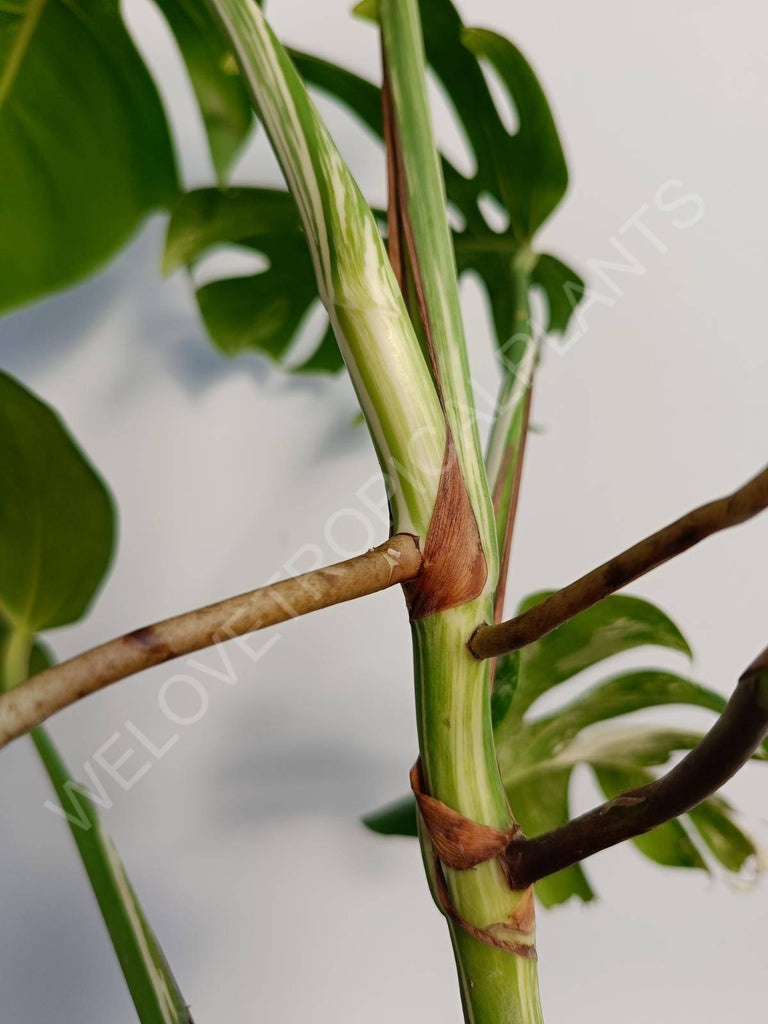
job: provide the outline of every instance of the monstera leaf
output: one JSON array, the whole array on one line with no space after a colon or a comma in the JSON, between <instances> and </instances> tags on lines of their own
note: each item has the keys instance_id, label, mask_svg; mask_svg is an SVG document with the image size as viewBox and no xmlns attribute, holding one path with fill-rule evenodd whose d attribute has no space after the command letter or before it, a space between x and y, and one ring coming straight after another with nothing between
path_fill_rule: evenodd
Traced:
<instances>
[{"instance_id":1,"label":"monstera leaf","mask_svg":"<svg viewBox=\"0 0 768 1024\"><path fill-rule=\"evenodd\" d=\"M691 749L701 738L702 733L621 721L625 715L663 705L690 705L720 713L726 702L719 694L675 673L658 670L635 670L609 676L554 711L536 714L536 705L540 697L592 667L636 647L652 645L691 655L687 642L673 622L658 608L640 599L615 594L522 650L498 659L492 706L497 754L511 808L527 835L535 836L557 827L574 815L569 798L571 775L578 764L588 765L607 800L626 790L652 781L655 770L679 752ZM737 826L731 806L718 796L705 802L681 819L666 824L633 841L639 850L656 863L674 867L707 869L706 850L726 871L738 873L757 853L754 842ZM575 896L588 902L595 894L583 868L578 864L536 883L537 896L548 907ZM384 834L416 835L416 819L414 802L408 797L365 818L369 828ZM544 592L530 596L517 611L522 612L549 596ZM764 745L755 758L768 761L768 747Z\"/></svg>"},{"instance_id":2,"label":"monstera leaf","mask_svg":"<svg viewBox=\"0 0 768 1024\"><path fill-rule=\"evenodd\" d=\"M166 121L157 91L123 24L117 0L20 0L0 6L0 180L3 186L0 207L0 312L69 284L95 268L126 240L149 211L170 205L177 192L175 163Z\"/></svg>"},{"instance_id":3,"label":"monstera leaf","mask_svg":"<svg viewBox=\"0 0 768 1024\"><path fill-rule=\"evenodd\" d=\"M174 35L185 63L198 103L208 139L212 159L219 181L224 181L233 162L250 132L254 119L249 99L240 77L225 35L206 4L195 0L156 0Z\"/></svg>"},{"instance_id":4,"label":"monstera leaf","mask_svg":"<svg viewBox=\"0 0 768 1024\"><path fill-rule=\"evenodd\" d=\"M226 190L206 189L188 193L180 201L170 222L163 269L169 272L184 264L192 266L200 256L222 243L233 242L268 259L267 268L254 275L211 282L198 290L197 296L203 318L213 342L227 355L250 350L260 351L279 363L285 359L300 325L318 300L314 271L293 199L288 193L279 190L238 188ZM343 365L335 339L326 318L318 334L313 352L297 370L335 372Z\"/></svg>"},{"instance_id":5,"label":"monstera leaf","mask_svg":"<svg viewBox=\"0 0 768 1024\"><path fill-rule=\"evenodd\" d=\"M0 373L0 693L50 664L50 654L35 636L35 631L73 622L84 614L110 564L114 530L114 510L108 491L53 411L6 374ZM46 730L37 727L31 736L57 795L108 930L142 1024L189 1024L191 1017L112 844L97 815L91 800L69 775Z\"/></svg>"},{"instance_id":6,"label":"monstera leaf","mask_svg":"<svg viewBox=\"0 0 768 1024\"><path fill-rule=\"evenodd\" d=\"M475 155L476 173L468 179L445 158L442 163L448 197L463 224L453 232L458 271L477 273L487 293L498 344L503 348L516 329L514 310L515 266L522 254L531 265L531 285L543 292L547 308L544 332L564 333L584 284L579 276L553 255L529 255L534 233L561 200L567 185L567 168L549 106L530 66L513 44L490 32L465 30L451 0L420 0L427 58L446 90ZM317 299L311 266L291 198L282 190L240 189L202 190L185 195L174 210L169 229L165 266L168 272L185 263L190 267L215 246L234 245L262 255L269 265L259 274L207 283L196 292L202 315L213 342L227 354L256 349L284 365L298 328ZM380 91L374 84L339 67L303 53L292 52L293 60L309 85L340 102L380 140L383 135ZM342 364L326 320L321 322L309 360L289 368L300 371L336 371ZM493 63L520 118L517 131L511 133L504 124L482 70L481 62ZM501 232L490 225L486 202L489 198L506 211L509 223Z\"/></svg>"}]
</instances>

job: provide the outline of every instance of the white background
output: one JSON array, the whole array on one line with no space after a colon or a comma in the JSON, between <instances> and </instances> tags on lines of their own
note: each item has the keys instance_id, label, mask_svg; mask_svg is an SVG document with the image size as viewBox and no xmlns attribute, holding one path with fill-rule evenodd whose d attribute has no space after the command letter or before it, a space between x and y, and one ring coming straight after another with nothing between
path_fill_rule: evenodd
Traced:
<instances>
[{"instance_id":1,"label":"white background","mask_svg":"<svg viewBox=\"0 0 768 1024\"><path fill-rule=\"evenodd\" d=\"M766 13L759 3L573 3L516 5L478 0L463 5L466 20L506 32L523 47L546 84L573 171L568 201L545 230L542 244L584 269L591 258L617 258L609 240L642 204L651 204L647 221L669 250L663 255L636 234L624 238L646 272L617 278L625 293L612 305L589 309L587 334L564 356L550 354L536 384L534 419L545 431L531 437L508 600L570 579L696 504L740 484L766 461L765 196ZM107 781L113 806L103 813L199 1024L240 1021L458 1022L460 1013L445 927L429 901L415 844L369 836L358 823L359 814L404 791L415 748L407 625L399 593L391 592L279 628L280 639L255 667L243 652L230 653L240 682L233 687L197 671L209 694L209 710L128 793ZM120 540L115 568L87 623L49 637L60 657L157 618L256 586L285 568L303 543L319 544L330 561L339 557L323 531L336 509L361 507L356 493L377 471L365 431L351 427L356 405L347 380L291 380L254 356L226 362L207 345L184 274L163 283L157 269L164 225L157 217L104 272L79 288L17 315L0 325L0 363L55 405L111 484L120 507ZM765 1008L767 888L735 893L720 878L655 868L626 847L595 858L588 871L603 899L538 915L542 989L547 1022L601 1024L741 1020ZM42 805L50 793L28 742L2 752L0 987L4 1020L29 1024L123 1024L136 1019L66 830ZM631 590L658 602L681 624L696 650L694 677L724 692L766 641L767 518L715 538ZM55 719L53 733L76 770L118 731L110 759L129 748L128 719L159 743L173 731L158 709L158 690L176 669L166 666L120 685ZM272 0L270 16L281 38L373 76L379 72L375 34L347 15L347 1ZM160 19L144 0L129 0L128 13L171 107L187 185L211 181L204 140L183 71ZM346 117L322 104L344 153L369 195L381 202L385 186L378 149ZM497 382L483 301L472 285L464 292L476 379L492 392ZM652 205L657 189L671 179L704 198L705 215L685 231ZM748 768L729 791L767 841L765 768ZM234 177L245 184L280 181L262 136L250 146ZM370 540L348 515L336 525L335 542L356 551ZM461 141L439 103L435 114L442 143L461 162ZM647 651L629 660L688 670L683 659ZM575 797L581 807L597 797L587 780L577 779ZM222 671L211 652L198 660ZM704 723L694 711L677 720Z\"/></svg>"}]
</instances>

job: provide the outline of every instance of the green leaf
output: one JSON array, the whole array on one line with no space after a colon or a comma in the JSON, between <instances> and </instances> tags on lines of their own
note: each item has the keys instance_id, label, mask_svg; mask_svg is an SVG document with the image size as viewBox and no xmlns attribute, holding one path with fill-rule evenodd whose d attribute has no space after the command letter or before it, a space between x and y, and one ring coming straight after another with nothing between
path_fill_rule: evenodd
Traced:
<instances>
[{"instance_id":1,"label":"green leaf","mask_svg":"<svg viewBox=\"0 0 768 1024\"><path fill-rule=\"evenodd\" d=\"M206 5L198 0L155 0L172 30L186 65L204 123L214 166L219 181L225 181L232 163L239 152L250 131L254 120L251 106L224 33Z\"/></svg>"},{"instance_id":2,"label":"green leaf","mask_svg":"<svg viewBox=\"0 0 768 1024\"><path fill-rule=\"evenodd\" d=\"M289 54L306 83L342 103L353 113L379 138L383 138L383 119L380 89L369 81L347 70L315 56L297 50L288 50Z\"/></svg>"},{"instance_id":3,"label":"green leaf","mask_svg":"<svg viewBox=\"0 0 768 1024\"><path fill-rule=\"evenodd\" d=\"M494 727L505 719L512 707L519 681L520 653L518 650L511 655L497 660L495 668L491 701L492 720Z\"/></svg>"},{"instance_id":4,"label":"green leaf","mask_svg":"<svg viewBox=\"0 0 768 1024\"><path fill-rule=\"evenodd\" d=\"M707 870L706 864L678 819L673 820L633 840L638 849L647 857L657 863L666 866L703 869ZM603 768L598 766L593 770L606 799L612 799L629 789L646 785L654 780L654 776L643 769L633 769Z\"/></svg>"},{"instance_id":5,"label":"green leaf","mask_svg":"<svg viewBox=\"0 0 768 1024\"><path fill-rule=\"evenodd\" d=\"M585 695L551 714L538 719L530 727L531 742L537 761L553 757L581 732L591 725L651 707L674 704L697 706L721 713L727 703L722 696L674 673L651 670L638 670L614 677L590 689Z\"/></svg>"},{"instance_id":6,"label":"green leaf","mask_svg":"<svg viewBox=\"0 0 768 1024\"><path fill-rule=\"evenodd\" d=\"M528 836L540 835L564 824L570 819L568 791L572 768L565 768L534 772L507 786L507 793L514 816ZM545 907L550 907L563 903L575 896L585 902L593 900L595 895L583 870L580 865L574 865L536 883L536 894Z\"/></svg>"},{"instance_id":7,"label":"green leaf","mask_svg":"<svg viewBox=\"0 0 768 1024\"><path fill-rule=\"evenodd\" d=\"M315 274L294 201L288 193L279 190L234 188L225 190L205 189L185 194L174 209L169 226L164 263L165 270L170 271L185 263L190 265L215 246L229 242L266 257L269 266L258 274L210 282L197 290L197 298L207 330L219 349L230 356L245 351L259 351L283 365L298 330L318 298ZM337 372L344 363L324 315L313 353L297 369L307 372Z\"/></svg>"},{"instance_id":8,"label":"green leaf","mask_svg":"<svg viewBox=\"0 0 768 1024\"><path fill-rule=\"evenodd\" d=\"M611 595L521 651L520 681L514 707L515 714L521 716L540 695L582 671L608 658L639 646L654 645L679 651L691 657L690 647L680 631L665 613L647 601L624 595ZM552 591L543 591L526 598L518 608L518 615L544 600Z\"/></svg>"},{"instance_id":9,"label":"green leaf","mask_svg":"<svg viewBox=\"0 0 768 1024\"><path fill-rule=\"evenodd\" d=\"M114 510L107 489L55 413L12 378L0 371L0 465L3 471L0 492L0 617L29 634L74 622L84 614L111 561L114 537Z\"/></svg>"},{"instance_id":10,"label":"green leaf","mask_svg":"<svg viewBox=\"0 0 768 1024\"><path fill-rule=\"evenodd\" d=\"M121 20L117 0L19 0L0 7L0 179L4 195L0 210L0 311L27 302L69 284L96 268L125 241L150 211L170 205L177 191L175 163L165 117L154 85Z\"/></svg>"},{"instance_id":11,"label":"green leaf","mask_svg":"<svg viewBox=\"0 0 768 1024\"><path fill-rule=\"evenodd\" d=\"M493 145L497 174L497 196L507 209L515 236L521 242L528 242L564 196L568 182L567 167L553 118L545 95L532 69L522 54L513 43L494 32L474 28L463 30L462 41L475 56L487 60L495 68L509 93L509 98L516 110L519 124L515 133L507 136L503 143L498 132Z\"/></svg>"},{"instance_id":12,"label":"green leaf","mask_svg":"<svg viewBox=\"0 0 768 1024\"><path fill-rule=\"evenodd\" d=\"M757 856L757 848L753 840L740 829L732 819L732 809L722 798L712 798L689 812L690 821L701 836L712 854L729 872L740 873L747 863Z\"/></svg>"},{"instance_id":13,"label":"green leaf","mask_svg":"<svg viewBox=\"0 0 768 1024\"><path fill-rule=\"evenodd\" d=\"M47 648L31 636L36 629L58 625L80 618L107 570L112 549L113 513L108 491L51 410L5 374L0 373L0 466L4 467L0 502L0 693L53 663ZM85 790L74 782L44 728L33 729L31 736L55 790L92 887L142 1024L189 1024L191 1018L157 942L143 914L117 854Z\"/></svg>"},{"instance_id":14,"label":"green leaf","mask_svg":"<svg viewBox=\"0 0 768 1024\"><path fill-rule=\"evenodd\" d=\"M575 296L583 297L585 286L583 279L572 269L560 260L552 255L543 254L538 258L531 275L532 286L541 288L547 301L548 317L545 327L547 333L565 335L572 315L579 301Z\"/></svg>"},{"instance_id":15,"label":"green leaf","mask_svg":"<svg viewBox=\"0 0 768 1024\"><path fill-rule=\"evenodd\" d=\"M408 795L366 815L362 820L364 825L372 831L382 835L394 835L410 837L418 836L416 806L415 800L412 794Z\"/></svg>"},{"instance_id":16,"label":"green leaf","mask_svg":"<svg viewBox=\"0 0 768 1024\"><path fill-rule=\"evenodd\" d=\"M462 41L463 25L451 0L420 0L426 56L447 91L476 157L477 172L468 180L444 156L441 161L449 201L460 211L466 226L453 234L458 272L475 271L488 294L498 344L504 347L515 330L512 264L528 242L514 218L524 206L524 220L530 221L534 211L552 200L552 180L541 179L541 172L557 163L552 154L562 153L546 101L526 62L510 44L516 63L521 108L528 111L529 130L521 138L506 131L478 61ZM279 281L279 314L270 306L269 318L280 326L265 342L264 329L248 324L247 317L255 315L246 298L247 284L208 295L208 328L217 331L213 341L227 352L254 344L270 354L287 351L301 318L286 314L287 303L305 309L307 297L303 267L296 278L295 293L286 279ZM380 139L383 135L380 90L374 83L321 59L296 51L289 54L308 85L339 101ZM532 282L543 288L549 305L548 328L555 332L564 332L573 310L583 295L583 282L578 275L555 257L539 256ZM226 221L214 204L197 207L197 229L206 235L206 218L218 221L211 230L217 243L244 244L243 231L234 216ZM501 233L490 226L480 206L487 194L508 207L513 222ZM176 226L172 225L166 269L187 261L175 243ZM255 189L253 202L256 208L281 201L267 196L270 190ZM233 210L247 206L247 190L231 190L242 194L233 201ZM519 164L517 152L537 156L531 163ZM538 151L535 136L545 127L547 135ZM526 184L518 199L516 188L521 174ZM230 317L227 304L232 299L238 312ZM510 171L510 151L514 157L516 170ZM192 245L198 254L206 247L201 243ZM342 364L333 359L328 364L333 370ZM311 361L299 369L314 369Z\"/></svg>"}]
</instances>

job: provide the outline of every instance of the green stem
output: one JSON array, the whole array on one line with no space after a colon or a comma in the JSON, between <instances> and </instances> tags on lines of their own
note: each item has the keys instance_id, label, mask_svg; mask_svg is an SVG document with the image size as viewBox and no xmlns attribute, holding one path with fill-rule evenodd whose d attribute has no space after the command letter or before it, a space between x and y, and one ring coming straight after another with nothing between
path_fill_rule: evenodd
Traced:
<instances>
[{"instance_id":1,"label":"green stem","mask_svg":"<svg viewBox=\"0 0 768 1024\"><path fill-rule=\"evenodd\" d=\"M29 662L31 653L33 638L27 631L17 627L13 627L8 630L2 652L3 668L0 672L0 691L9 690L20 684L29 676Z\"/></svg>"},{"instance_id":2,"label":"green stem","mask_svg":"<svg viewBox=\"0 0 768 1024\"><path fill-rule=\"evenodd\" d=\"M432 130L426 90L425 60L417 0L380 0L379 13L394 111L396 160L402 174L399 199L420 306L450 430L456 442L462 474L475 516L488 571L483 592L477 599L412 623L419 739L423 777L430 794L471 820L506 829L512 819L496 759L490 710L490 667L473 658L465 645L477 623L492 617L497 580L497 544L487 479L480 452L457 286L455 261L446 213L445 191ZM541 1018L533 943L533 891L512 892L497 861L486 862L469 871L455 871L435 862L430 839L422 830L422 848L435 899L449 917L466 1021L478 1024L539 1024ZM438 871L444 876L449 905L436 882ZM482 932L491 942L483 941L469 931ZM501 939L508 948L490 944Z\"/></svg>"},{"instance_id":3,"label":"green stem","mask_svg":"<svg viewBox=\"0 0 768 1024\"><path fill-rule=\"evenodd\" d=\"M495 755L490 714L490 663L479 663L466 649L466 638L474 623L492 614L492 599L485 598L413 623L418 723L423 773L429 792L473 820L501 828L510 826L510 814ZM539 1003L536 961L479 941L454 922L449 925L457 962L466 1021L476 1024L540 1024L542 1017ZM476 928L496 930L502 924L504 939L530 948L533 942L531 892L511 892L496 860L467 871L453 871L442 866L453 909ZM422 838L428 870L431 848Z\"/></svg>"},{"instance_id":4,"label":"green stem","mask_svg":"<svg viewBox=\"0 0 768 1024\"><path fill-rule=\"evenodd\" d=\"M488 444L486 467L492 496L500 561L499 581L494 620L498 621L501 615L525 444L528 429L531 387L537 351L537 342L532 331L529 302L530 277L534 259L528 249L519 249L511 265L510 281L513 303L509 337L502 354L504 374Z\"/></svg>"}]
</instances>

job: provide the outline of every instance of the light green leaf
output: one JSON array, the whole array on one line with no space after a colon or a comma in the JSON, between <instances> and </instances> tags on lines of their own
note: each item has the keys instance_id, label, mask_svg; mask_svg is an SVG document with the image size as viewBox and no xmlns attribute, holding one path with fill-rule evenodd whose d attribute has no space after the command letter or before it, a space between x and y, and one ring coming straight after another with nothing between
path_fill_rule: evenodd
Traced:
<instances>
[{"instance_id":1,"label":"light green leaf","mask_svg":"<svg viewBox=\"0 0 768 1024\"><path fill-rule=\"evenodd\" d=\"M187 68L205 126L214 167L220 181L225 181L231 165L247 137L254 121L252 109L226 38L206 5L198 0L155 0L165 17L175 37Z\"/></svg>"},{"instance_id":2,"label":"light green leaf","mask_svg":"<svg viewBox=\"0 0 768 1024\"><path fill-rule=\"evenodd\" d=\"M26 302L71 283L94 269L121 245L150 211L171 204L177 189L174 159L165 117L154 85L121 20L117 0L21 0L0 7L0 180L4 196L0 208L0 311Z\"/></svg>"},{"instance_id":3,"label":"light green leaf","mask_svg":"<svg viewBox=\"0 0 768 1024\"><path fill-rule=\"evenodd\" d=\"M721 798L712 798L690 811L688 817L716 859L730 872L739 873L744 869L745 865L756 857L758 852L756 845L735 823L732 818L732 808Z\"/></svg>"},{"instance_id":4,"label":"light green leaf","mask_svg":"<svg viewBox=\"0 0 768 1024\"><path fill-rule=\"evenodd\" d=\"M553 757L581 732L591 725L651 707L673 704L697 706L721 713L727 703L722 696L674 673L651 670L639 670L616 676L590 689L585 695L551 714L540 718L530 725L532 756L537 761Z\"/></svg>"},{"instance_id":5,"label":"light green leaf","mask_svg":"<svg viewBox=\"0 0 768 1024\"><path fill-rule=\"evenodd\" d=\"M612 595L521 651L520 681L513 710L520 717L540 695L593 665L628 650L645 645L665 647L691 656L690 647L680 631L665 613L647 601L624 595ZM543 591L530 596L518 607L518 614L543 601L551 592Z\"/></svg>"},{"instance_id":6,"label":"light green leaf","mask_svg":"<svg viewBox=\"0 0 768 1024\"><path fill-rule=\"evenodd\" d=\"M108 491L56 414L11 377L0 373L0 616L28 634L70 623L83 616L110 563L114 537L114 511Z\"/></svg>"}]
</instances>

